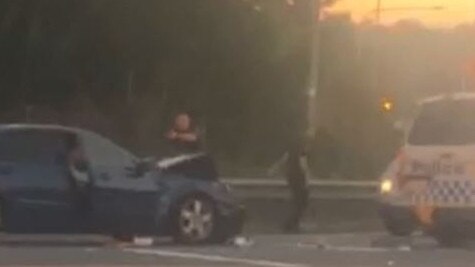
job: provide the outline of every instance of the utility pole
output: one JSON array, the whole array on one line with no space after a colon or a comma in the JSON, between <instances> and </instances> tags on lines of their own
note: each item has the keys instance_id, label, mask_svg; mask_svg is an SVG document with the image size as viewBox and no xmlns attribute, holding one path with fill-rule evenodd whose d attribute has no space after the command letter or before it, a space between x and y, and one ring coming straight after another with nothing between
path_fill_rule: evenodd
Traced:
<instances>
[{"instance_id":1,"label":"utility pole","mask_svg":"<svg viewBox=\"0 0 475 267\"><path fill-rule=\"evenodd\" d=\"M320 38L320 0L311 0L310 8L311 16L311 44L310 51L311 59L308 78L307 99L307 136L312 139L315 137L316 127L316 103L319 81L319 54L320 44L319 46Z\"/></svg>"},{"instance_id":2,"label":"utility pole","mask_svg":"<svg viewBox=\"0 0 475 267\"><path fill-rule=\"evenodd\" d=\"M380 23L381 16L382 0L377 0L377 2L375 12L375 19L378 24Z\"/></svg>"}]
</instances>

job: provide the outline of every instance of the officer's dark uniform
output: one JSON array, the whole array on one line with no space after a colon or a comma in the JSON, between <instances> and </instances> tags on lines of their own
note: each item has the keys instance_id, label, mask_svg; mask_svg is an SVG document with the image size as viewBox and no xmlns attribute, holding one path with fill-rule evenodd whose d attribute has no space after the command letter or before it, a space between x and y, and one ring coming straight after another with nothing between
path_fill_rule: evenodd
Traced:
<instances>
[{"instance_id":1,"label":"officer's dark uniform","mask_svg":"<svg viewBox=\"0 0 475 267\"><path fill-rule=\"evenodd\" d=\"M289 232L296 232L300 230L299 227L300 221L308 204L309 197L306 171L301 163L301 159L306 156L300 147L294 147L288 152L286 166L286 177L288 186L291 194L290 211L287 220L284 225L284 231Z\"/></svg>"}]
</instances>

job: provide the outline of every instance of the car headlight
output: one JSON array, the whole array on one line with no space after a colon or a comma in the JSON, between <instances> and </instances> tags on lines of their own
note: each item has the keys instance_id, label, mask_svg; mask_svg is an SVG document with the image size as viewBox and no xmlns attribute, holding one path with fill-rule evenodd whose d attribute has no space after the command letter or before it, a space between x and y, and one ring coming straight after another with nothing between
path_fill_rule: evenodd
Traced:
<instances>
[{"instance_id":1,"label":"car headlight","mask_svg":"<svg viewBox=\"0 0 475 267\"><path fill-rule=\"evenodd\" d=\"M392 180L388 179L384 179L381 181L380 188L380 193L383 194L388 194L392 192L393 191L393 187L394 185Z\"/></svg>"}]
</instances>

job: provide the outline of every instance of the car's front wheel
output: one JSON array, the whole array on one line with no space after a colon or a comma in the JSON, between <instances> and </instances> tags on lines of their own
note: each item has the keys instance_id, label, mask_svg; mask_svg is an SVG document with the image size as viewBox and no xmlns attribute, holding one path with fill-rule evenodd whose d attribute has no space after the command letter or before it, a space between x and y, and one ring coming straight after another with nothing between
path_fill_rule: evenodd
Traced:
<instances>
[{"instance_id":1,"label":"car's front wheel","mask_svg":"<svg viewBox=\"0 0 475 267\"><path fill-rule=\"evenodd\" d=\"M215 233L215 230L217 226L217 219L214 202L209 198L199 195L191 195L181 200L173 214L173 222L175 230L174 233L175 239L179 242L189 244L196 244L200 243L211 242Z\"/></svg>"},{"instance_id":2,"label":"car's front wheel","mask_svg":"<svg viewBox=\"0 0 475 267\"><path fill-rule=\"evenodd\" d=\"M132 243L134 239L134 235L130 234L117 232L118 233L113 233L112 236L113 239L118 242Z\"/></svg>"},{"instance_id":3,"label":"car's front wheel","mask_svg":"<svg viewBox=\"0 0 475 267\"><path fill-rule=\"evenodd\" d=\"M461 220L454 220L454 215L450 213L445 213L445 215L443 211L438 211L434 213L434 224L428 233L436 239L440 246L445 247L464 247L469 242L472 237L470 231L466 231L471 227L472 224L469 220L469 222Z\"/></svg>"},{"instance_id":4,"label":"car's front wheel","mask_svg":"<svg viewBox=\"0 0 475 267\"><path fill-rule=\"evenodd\" d=\"M7 226L7 208L4 199L0 197L0 232L2 232L6 230Z\"/></svg>"}]
</instances>

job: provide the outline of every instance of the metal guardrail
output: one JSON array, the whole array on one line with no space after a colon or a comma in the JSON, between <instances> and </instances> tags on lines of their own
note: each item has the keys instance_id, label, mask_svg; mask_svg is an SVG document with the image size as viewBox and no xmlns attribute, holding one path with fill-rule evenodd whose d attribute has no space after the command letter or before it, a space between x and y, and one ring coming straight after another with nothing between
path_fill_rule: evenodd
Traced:
<instances>
[{"instance_id":1,"label":"metal guardrail","mask_svg":"<svg viewBox=\"0 0 475 267\"><path fill-rule=\"evenodd\" d=\"M276 178L278 179L270 178L238 178L228 177L223 180L228 184L234 186L286 186L286 182L284 178ZM375 181L360 181L338 180L309 179L309 186L327 186L360 187L377 187L379 183Z\"/></svg>"},{"instance_id":2,"label":"metal guardrail","mask_svg":"<svg viewBox=\"0 0 475 267\"><path fill-rule=\"evenodd\" d=\"M308 184L311 198L320 199L372 199L377 197L377 191L379 183L375 181L358 181L310 179ZM233 189L238 197L246 199L253 198L259 199L260 198L265 199L286 198L289 194L286 182L284 178L279 179L259 178L237 178L229 177L223 179L225 183L229 184Z\"/></svg>"}]
</instances>

